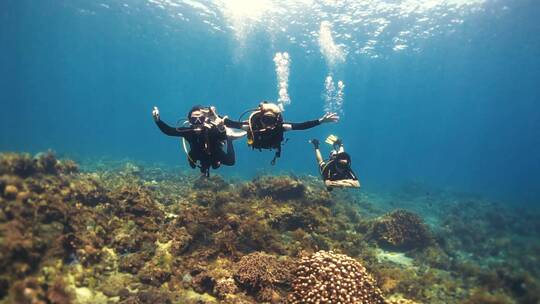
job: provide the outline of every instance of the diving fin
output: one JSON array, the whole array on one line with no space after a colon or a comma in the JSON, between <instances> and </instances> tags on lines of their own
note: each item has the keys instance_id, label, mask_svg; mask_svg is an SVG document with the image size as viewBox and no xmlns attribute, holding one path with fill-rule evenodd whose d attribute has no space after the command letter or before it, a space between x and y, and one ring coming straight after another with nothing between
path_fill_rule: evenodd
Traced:
<instances>
[{"instance_id":1,"label":"diving fin","mask_svg":"<svg viewBox=\"0 0 540 304\"><path fill-rule=\"evenodd\" d=\"M332 134L330 135L326 138L325 142L330 145L334 145L334 144L338 139L339 138Z\"/></svg>"}]
</instances>

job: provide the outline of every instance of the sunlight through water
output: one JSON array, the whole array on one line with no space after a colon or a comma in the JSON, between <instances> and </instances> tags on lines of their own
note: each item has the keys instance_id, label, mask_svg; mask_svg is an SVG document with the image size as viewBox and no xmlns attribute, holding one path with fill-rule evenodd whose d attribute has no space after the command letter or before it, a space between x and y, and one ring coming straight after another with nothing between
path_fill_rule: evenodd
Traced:
<instances>
[{"instance_id":1,"label":"sunlight through water","mask_svg":"<svg viewBox=\"0 0 540 304\"><path fill-rule=\"evenodd\" d=\"M187 9L196 12L203 22L208 25L209 30L217 32L231 32L241 48L253 32L260 31L267 32L272 39L285 38L292 43L304 47L308 53L315 51L321 40L328 39L327 33L333 32L334 45L339 48L325 51L334 52L336 61L342 60L347 53L361 54L371 57L378 57L380 53L389 50L397 52L408 50L421 52L421 40L435 36L451 33L470 15L482 12L487 0L349 0L336 1L328 0L274 0L219 0L213 1L197 0L148 0L149 4L171 12L171 16L186 22L193 22L182 13Z\"/></svg>"}]
</instances>

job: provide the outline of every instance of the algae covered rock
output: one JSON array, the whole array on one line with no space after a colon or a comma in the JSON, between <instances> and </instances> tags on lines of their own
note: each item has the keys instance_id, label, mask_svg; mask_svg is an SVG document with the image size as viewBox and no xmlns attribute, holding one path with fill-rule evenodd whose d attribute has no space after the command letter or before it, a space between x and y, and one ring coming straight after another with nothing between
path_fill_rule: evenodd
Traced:
<instances>
[{"instance_id":1,"label":"algae covered rock","mask_svg":"<svg viewBox=\"0 0 540 304\"><path fill-rule=\"evenodd\" d=\"M70 183L70 189L73 194L73 197L76 201L88 206L95 206L101 203L105 203L109 201L106 190L99 182L89 176L85 176L74 180Z\"/></svg>"},{"instance_id":2,"label":"algae covered rock","mask_svg":"<svg viewBox=\"0 0 540 304\"><path fill-rule=\"evenodd\" d=\"M318 179L266 176L249 181L235 182L218 177L196 180L192 176L156 167L104 166L98 171L76 173L76 164L57 159L50 152L36 156L0 153L0 303L285 303L336 302L347 303L385 303L370 273L375 277L382 291L393 296L386 299L390 303L514 303L538 303L540 286L538 279L537 258L540 247L537 243L538 216L530 212L514 212L512 223L506 216L509 210L493 209L490 204L458 203L445 214L446 218L436 230L437 243L431 246L434 237L420 217L404 210L398 210L375 219L370 218L387 211L374 202L366 216L366 204L358 201L357 195L344 191L328 193ZM523 240L513 237L518 230L523 236ZM307 256L297 263L291 261L299 256ZM502 220L504 227L491 227ZM319 250L340 250L340 254ZM397 252L391 249L414 250Z\"/></svg>"},{"instance_id":3,"label":"algae covered rock","mask_svg":"<svg viewBox=\"0 0 540 304\"><path fill-rule=\"evenodd\" d=\"M340 303L363 304L382 304L386 302L372 277L361 263L345 255L332 252L320 251L310 256L302 258L294 272L295 278L292 284L293 290L288 299L288 303Z\"/></svg>"},{"instance_id":4,"label":"algae covered rock","mask_svg":"<svg viewBox=\"0 0 540 304\"><path fill-rule=\"evenodd\" d=\"M208 178L202 177L196 180L193 184L193 189L200 190L209 190L215 192L222 190L226 190L229 186L229 185L221 176L217 175L214 175Z\"/></svg>"},{"instance_id":5,"label":"algae covered rock","mask_svg":"<svg viewBox=\"0 0 540 304\"><path fill-rule=\"evenodd\" d=\"M371 235L380 245L395 249L410 250L410 249L423 248L433 243L433 236L429 229L418 215L405 210L396 210L375 220L372 227Z\"/></svg>"},{"instance_id":6,"label":"algae covered rock","mask_svg":"<svg viewBox=\"0 0 540 304\"><path fill-rule=\"evenodd\" d=\"M215 284L214 288L214 292L218 297L222 299L226 297L228 295L235 294L238 290L238 288L233 278L223 278L219 280Z\"/></svg>"},{"instance_id":7,"label":"algae covered rock","mask_svg":"<svg viewBox=\"0 0 540 304\"><path fill-rule=\"evenodd\" d=\"M78 172L78 165L74 162L70 160L59 161L56 157L53 151L49 151L44 153L40 153L33 157L28 154L10 153L4 153L0 154L0 174L15 175L24 178L28 177L34 174L45 174L56 175L61 173L68 174Z\"/></svg>"},{"instance_id":8,"label":"algae covered rock","mask_svg":"<svg viewBox=\"0 0 540 304\"><path fill-rule=\"evenodd\" d=\"M280 200L284 200L301 199L305 197L306 191L306 186L300 181L287 176L273 177L266 176L264 177L259 177L253 181L253 185L257 196L262 197L268 196Z\"/></svg>"},{"instance_id":9,"label":"algae covered rock","mask_svg":"<svg viewBox=\"0 0 540 304\"><path fill-rule=\"evenodd\" d=\"M291 279L290 264L290 260L280 260L276 257L262 252L255 252L242 257L238 263L234 267L234 277L240 286L249 293L255 295L260 301L270 301L279 297L274 287L277 285L289 284Z\"/></svg>"}]
</instances>

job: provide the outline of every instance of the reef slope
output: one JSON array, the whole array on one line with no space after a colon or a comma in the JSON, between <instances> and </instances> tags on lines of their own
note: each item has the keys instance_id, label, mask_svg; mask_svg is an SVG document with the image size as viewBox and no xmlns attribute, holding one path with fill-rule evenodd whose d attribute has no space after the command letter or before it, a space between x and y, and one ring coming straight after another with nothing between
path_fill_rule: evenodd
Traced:
<instances>
[{"instance_id":1,"label":"reef slope","mask_svg":"<svg viewBox=\"0 0 540 304\"><path fill-rule=\"evenodd\" d=\"M318 300L328 303L537 303L540 299L539 243L540 217L537 211L513 209L479 199L455 196L442 192L436 195L408 190L391 198L372 194L337 191L328 194L315 177L262 176L249 181L227 181L218 176L203 179L169 170L129 163L113 164L81 170L74 161L58 159L49 152L34 156L10 153L0 154L0 303L299 303Z\"/></svg>"}]
</instances>

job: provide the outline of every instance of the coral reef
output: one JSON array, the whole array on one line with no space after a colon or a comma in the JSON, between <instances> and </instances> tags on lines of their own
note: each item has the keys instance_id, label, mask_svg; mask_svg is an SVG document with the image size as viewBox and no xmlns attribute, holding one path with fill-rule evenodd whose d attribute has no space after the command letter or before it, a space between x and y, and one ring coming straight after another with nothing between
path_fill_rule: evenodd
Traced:
<instances>
[{"instance_id":1,"label":"coral reef","mask_svg":"<svg viewBox=\"0 0 540 304\"><path fill-rule=\"evenodd\" d=\"M417 191L408 187L405 195L381 195L365 192L339 191L327 192L316 177L261 176L249 181L223 179L218 176L202 179L175 169L164 169L137 162L95 160L82 163L81 170L73 160L57 160L53 152L34 155L0 152L0 303L269 303L298 302L318 297L351 299L365 295L359 303L533 303L540 302L540 236L540 211L512 208L465 196L456 196L444 191Z\"/></svg>"},{"instance_id":2,"label":"coral reef","mask_svg":"<svg viewBox=\"0 0 540 304\"><path fill-rule=\"evenodd\" d=\"M310 256L302 258L295 272L296 277L292 284L293 290L288 299L289 303L344 303L371 304L386 303L381 292L376 285L375 281L361 263L345 255L331 252L320 251Z\"/></svg>"},{"instance_id":3,"label":"coral reef","mask_svg":"<svg viewBox=\"0 0 540 304\"><path fill-rule=\"evenodd\" d=\"M378 241L380 245L386 246L395 249L399 249L408 250L418 248L423 248L433 243L433 239L432 234L419 216L411 212L404 210L395 210L374 221L372 228L372 237Z\"/></svg>"},{"instance_id":4,"label":"coral reef","mask_svg":"<svg viewBox=\"0 0 540 304\"><path fill-rule=\"evenodd\" d=\"M299 181L289 177L274 177L264 176L258 178L253 181L253 185L255 189L255 192L258 196L263 197L269 196L275 199L281 200L296 199L304 198L306 189L305 185Z\"/></svg>"},{"instance_id":5,"label":"coral reef","mask_svg":"<svg viewBox=\"0 0 540 304\"><path fill-rule=\"evenodd\" d=\"M291 262L286 259L280 260L274 256L266 254L262 252L255 252L242 257L239 262L235 265L234 272L234 278L245 290L252 294L256 294L258 300L272 302L278 302L281 297L274 289L274 286L279 284L286 285L290 282L291 278L290 267Z\"/></svg>"}]
</instances>

